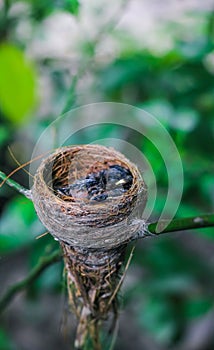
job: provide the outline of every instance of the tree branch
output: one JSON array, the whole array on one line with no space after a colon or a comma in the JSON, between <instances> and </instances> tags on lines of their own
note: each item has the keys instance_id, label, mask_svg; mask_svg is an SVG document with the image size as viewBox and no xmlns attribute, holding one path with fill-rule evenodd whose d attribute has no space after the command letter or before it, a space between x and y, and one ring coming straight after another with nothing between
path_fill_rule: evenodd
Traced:
<instances>
[{"instance_id":1,"label":"tree branch","mask_svg":"<svg viewBox=\"0 0 214 350\"><path fill-rule=\"evenodd\" d=\"M161 227L165 227L166 221L164 220L148 224L147 229L149 233L156 235L177 231L181 231L200 228L210 227L214 227L214 214L207 214L194 217L186 218L175 219L171 221L167 227L162 230L161 231ZM61 254L59 249L47 257L43 257L38 264L26 278L10 287L5 294L0 300L0 314L14 297L17 293L24 289L34 281L47 267L56 262L60 260ZM0 171L0 177L3 181L0 186L6 182L10 186L14 188L19 192L24 195L31 200L31 191L23 187L13 180L9 179L4 173ZM158 226L159 232L155 232Z\"/></svg>"},{"instance_id":2,"label":"tree branch","mask_svg":"<svg viewBox=\"0 0 214 350\"><path fill-rule=\"evenodd\" d=\"M26 278L10 287L4 295L0 300L0 313L3 311L15 296L18 293L27 287L48 267L54 263L59 261L61 257L61 251L57 250L47 257L43 257L35 268L31 272ZM148 225L148 231L152 234L158 235L161 234L177 231L209 227L214 227L214 215L211 214L204 215L195 217L176 219L172 220L168 226L164 230L160 232L156 232L156 228L159 223L159 229L161 229L161 225L165 225L165 220L158 222L152 223Z\"/></svg>"},{"instance_id":3,"label":"tree branch","mask_svg":"<svg viewBox=\"0 0 214 350\"><path fill-rule=\"evenodd\" d=\"M187 230L201 228L209 227L213 227L214 225L214 214L205 214L207 215L202 215L194 217L186 218L179 218L172 220L166 228L162 231L161 230L161 226L165 226L166 221L163 220L158 222L152 223L148 225L148 231L153 234L157 235L170 232ZM156 232L157 225L159 226L158 227L161 232Z\"/></svg>"},{"instance_id":4,"label":"tree branch","mask_svg":"<svg viewBox=\"0 0 214 350\"><path fill-rule=\"evenodd\" d=\"M0 171L0 179L4 180L3 181L0 185L0 189L5 182L11 187L12 187L20 193L22 194L29 199L32 199L31 195L31 191L22 186L13 180L9 178L8 177L7 175Z\"/></svg>"},{"instance_id":5,"label":"tree branch","mask_svg":"<svg viewBox=\"0 0 214 350\"><path fill-rule=\"evenodd\" d=\"M166 221L165 220L154 222L156 223L150 223L148 226L148 231L153 234L159 235L160 234L172 232L176 231L180 231L199 228L212 227L214 226L214 214L204 214L206 215L195 216L197 217L183 218L173 219L165 229L161 230L161 226L165 226ZM19 192L27 197L27 198L32 199L31 192L31 191L22 186L13 180L9 179L4 173L0 171L0 179L4 180L3 181L1 185L0 183L0 188L5 182L10 186L14 188ZM158 227L160 232L156 232L156 229L158 225Z\"/></svg>"},{"instance_id":6,"label":"tree branch","mask_svg":"<svg viewBox=\"0 0 214 350\"><path fill-rule=\"evenodd\" d=\"M39 262L27 277L21 281L11 286L6 292L0 300L0 313L4 311L4 310L11 301L15 296L18 293L27 287L34 282L35 279L38 278L41 273L48 267L54 263L60 261L61 257L61 251L59 250L54 251L51 255L42 257Z\"/></svg>"}]
</instances>

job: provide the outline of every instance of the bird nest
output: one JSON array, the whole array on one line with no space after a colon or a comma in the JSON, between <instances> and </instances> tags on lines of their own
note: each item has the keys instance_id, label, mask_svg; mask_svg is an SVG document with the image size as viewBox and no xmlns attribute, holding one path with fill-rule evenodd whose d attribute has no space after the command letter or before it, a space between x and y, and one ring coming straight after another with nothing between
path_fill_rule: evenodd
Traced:
<instances>
[{"instance_id":1,"label":"bird nest","mask_svg":"<svg viewBox=\"0 0 214 350\"><path fill-rule=\"evenodd\" d=\"M82 145L78 146L60 148L42 162L34 178L32 193L33 202L39 217L51 234L60 241L64 257L70 307L76 316L78 321L75 345L75 349L83 349L87 339L91 339L93 350L101 350L99 334L100 328L103 320L107 319L110 311L113 315L111 329L113 329L117 318L118 302L117 295L120 285L120 275L126 247L129 241L138 237L136 233L144 220L138 220L146 203L146 190L144 182L136 166L114 149L98 145Z\"/></svg>"},{"instance_id":2,"label":"bird nest","mask_svg":"<svg viewBox=\"0 0 214 350\"><path fill-rule=\"evenodd\" d=\"M109 249L131 240L136 230L135 226L130 226L131 221L139 217L145 205L146 199L146 191L145 184L137 167L121 154L112 148L108 148L100 145L80 145L82 146L63 147L58 149L42 162L35 176L34 186L32 190L33 200L37 213L41 220L53 236L60 240L73 246L85 248L102 248Z\"/></svg>"}]
</instances>

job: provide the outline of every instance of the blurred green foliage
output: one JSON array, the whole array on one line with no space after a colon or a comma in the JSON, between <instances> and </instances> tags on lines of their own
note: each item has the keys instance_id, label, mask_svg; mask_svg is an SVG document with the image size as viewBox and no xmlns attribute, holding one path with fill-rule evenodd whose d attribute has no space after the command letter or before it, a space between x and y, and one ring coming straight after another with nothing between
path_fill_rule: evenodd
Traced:
<instances>
[{"instance_id":1,"label":"blurred green foliage","mask_svg":"<svg viewBox=\"0 0 214 350\"><path fill-rule=\"evenodd\" d=\"M1 75L0 84L0 98L1 108L6 118L10 119L14 124L24 122L26 118L26 115L32 108L35 101L35 76L34 71L25 61L25 57L23 53L18 49L14 46L8 44L0 45L0 77Z\"/></svg>"},{"instance_id":2,"label":"blurred green foliage","mask_svg":"<svg viewBox=\"0 0 214 350\"><path fill-rule=\"evenodd\" d=\"M0 329L0 340L1 348L7 350L11 350L15 349L15 348L8 336L3 329Z\"/></svg>"},{"instance_id":3,"label":"blurred green foliage","mask_svg":"<svg viewBox=\"0 0 214 350\"><path fill-rule=\"evenodd\" d=\"M198 12L191 38L181 29L181 25L168 21L164 30L175 32L172 45L168 51L158 53L149 48L140 48L125 34L110 32L113 37L119 36L122 48L110 59L103 62L95 57L99 44L98 39L88 38L78 46L79 51L76 60L70 62L62 55L58 57L51 53L29 54L30 48L37 39L38 52L41 47L35 33L43 33L39 39L46 35L44 23L57 13L65 13L75 20L81 11L81 6L77 0L53 1L38 1L30 0L19 3L25 6L23 10L11 11L16 1L5 1L0 18L0 169L8 173L17 166L7 151L7 146L11 144L17 158L21 162L28 161L29 153L40 135L62 110L67 110L75 105L96 100L128 103L144 109L156 116L172 136L181 155L184 171L184 194L177 215L181 217L214 211L214 173L213 150L214 128L214 46L213 13L208 11ZM135 316L143 330L147 331L162 346L168 347L179 343L192 320L204 317L213 310L214 280L212 259L206 259L206 249L210 244L214 249L214 236L213 229L202 229L194 233L199 246L197 255L189 242L187 246L181 244L182 234L174 238L166 237L140 244L134 256L134 267L142 272L137 282L126 291L125 300L127 304L135 302L137 306ZM42 254L47 254L58 244L49 236L36 241L34 238L45 231L37 218L31 202L18 196L5 185L0 191L1 204L0 231L0 256L9 258L11 254L24 248L29 249L29 268L34 266ZM127 140L137 146L149 160L153 168L158 186L158 195L152 217L157 218L163 208L167 186L167 176L163 160L151 142L134 133L128 133ZM114 125L104 124L102 128L94 127L88 128L76 134L73 139L77 143L92 142L95 134L99 138L124 137L125 133ZM45 290L60 291L61 266L53 266L32 286L30 294L37 296ZM9 350L13 348L5 330L0 328L0 348ZM27 175L20 171L15 179L27 185ZM18 37L22 20L27 25ZM87 76L91 77L91 85L87 85ZM209 348L214 348L214 338ZM104 32L100 39L109 34ZM46 78L44 85L41 78ZM83 90L85 84L88 91ZM190 239L194 240L193 234Z\"/></svg>"},{"instance_id":4,"label":"blurred green foliage","mask_svg":"<svg viewBox=\"0 0 214 350\"><path fill-rule=\"evenodd\" d=\"M39 224L32 202L22 197L17 197L10 201L4 211L4 215L2 216L1 223L0 249L0 253L3 254L10 252L14 249L18 249L24 245L34 241L36 236L43 232L42 229L42 225Z\"/></svg>"},{"instance_id":5,"label":"blurred green foliage","mask_svg":"<svg viewBox=\"0 0 214 350\"><path fill-rule=\"evenodd\" d=\"M77 0L65 0L61 1L57 0L52 1L50 0L43 2L45 1L39 0L24 0L27 2L31 2L32 16L35 20L39 20L39 21L48 16L53 12L59 10L64 10L75 15L79 14L78 13L79 5L79 1Z\"/></svg>"}]
</instances>

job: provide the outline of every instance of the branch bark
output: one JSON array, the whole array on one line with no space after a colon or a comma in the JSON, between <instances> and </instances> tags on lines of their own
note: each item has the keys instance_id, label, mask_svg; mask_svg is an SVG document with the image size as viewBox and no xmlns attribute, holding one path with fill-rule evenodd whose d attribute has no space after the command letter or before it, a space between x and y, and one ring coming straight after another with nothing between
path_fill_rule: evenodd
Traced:
<instances>
[{"instance_id":1,"label":"branch bark","mask_svg":"<svg viewBox=\"0 0 214 350\"><path fill-rule=\"evenodd\" d=\"M54 263L59 261L61 258L61 251L57 250L48 257L43 257L38 264L26 278L10 287L5 294L0 300L0 313L3 311L15 296L18 293L29 286L35 280L36 280L43 271L48 267ZM187 218L176 219L172 220L170 224L161 232L157 233L156 229L158 222L152 223L148 225L148 230L151 234L156 235L178 231L181 231L193 229L209 227L214 227L214 215L211 214L204 215L195 217ZM164 221L160 221L159 225L166 223Z\"/></svg>"},{"instance_id":2,"label":"branch bark","mask_svg":"<svg viewBox=\"0 0 214 350\"><path fill-rule=\"evenodd\" d=\"M153 234L157 235L177 231L181 231L193 229L209 227L213 227L214 225L214 214L204 214L206 215L195 216L197 217L181 218L177 218L171 221L167 227L162 231L161 230L161 225L165 225L165 221L163 220L159 222L152 223L148 225L148 231ZM156 232L157 225L158 225L161 232Z\"/></svg>"},{"instance_id":3,"label":"branch bark","mask_svg":"<svg viewBox=\"0 0 214 350\"><path fill-rule=\"evenodd\" d=\"M209 227L213 227L214 225L214 214L204 214L206 215L202 215L188 218L177 218L171 221L167 227L162 231L161 230L161 225L165 226L165 221L163 220L158 222L150 223L148 226L148 230L151 234L160 235L158 234L168 233L176 231L181 231L193 229ZM27 198L32 199L31 191L22 186L13 180L9 179L6 174L0 171L0 179L4 180L3 181L1 185L0 183L0 188L5 183L6 183L11 187L12 187L20 193L26 196ZM161 232L156 232L157 225L159 225L159 228Z\"/></svg>"},{"instance_id":4,"label":"branch bark","mask_svg":"<svg viewBox=\"0 0 214 350\"><path fill-rule=\"evenodd\" d=\"M3 180L1 184L0 183L0 188L6 183L11 187L13 188L21 194L28 198L28 199L32 199L31 195L31 191L20 185L20 184L13 180L9 178L8 177L7 175L0 171L0 179Z\"/></svg>"},{"instance_id":5,"label":"branch bark","mask_svg":"<svg viewBox=\"0 0 214 350\"><path fill-rule=\"evenodd\" d=\"M185 218L177 218L171 221L168 226L161 231L161 224L164 228L166 221L163 220L161 221L148 224L147 229L149 234L157 236L161 234L174 232L177 231L183 231L193 229L210 227L214 227L214 214L205 214L200 216ZM47 267L56 262L60 260L61 254L59 249L47 257L43 257L38 264L26 278L10 287L5 294L0 300L0 313L4 310L17 293L21 291L31 284ZM4 173L0 171L0 177L3 181L0 187L5 183L12 187L20 193L26 196L27 198L32 199L30 190L28 190L13 180L7 177ZM158 225L159 232L156 231Z\"/></svg>"}]
</instances>

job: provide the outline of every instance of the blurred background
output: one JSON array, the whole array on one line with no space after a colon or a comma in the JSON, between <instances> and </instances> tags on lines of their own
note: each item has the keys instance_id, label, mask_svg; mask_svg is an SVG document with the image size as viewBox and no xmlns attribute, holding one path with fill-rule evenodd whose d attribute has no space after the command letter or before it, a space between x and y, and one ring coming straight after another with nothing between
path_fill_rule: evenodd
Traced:
<instances>
[{"instance_id":1,"label":"blurred background","mask_svg":"<svg viewBox=\"0 0 214 350\"><path fill-rule=\"evenodd\" d=\"M45 128L61 114L74 107L89 103L105 101L127 103L141 108L153 114L164 126L173 138L181 156L184 170L184 188L183 197L176 217L196 216L205 213L212 213L214 209L214 161L213 156L214 126L214 5L212 0L194 0L166 0L162 2L155 0L120 0L116 2L104 0L56 0L52 1L32 0L20 1L0 0L0 170L8 174L18 166L17 162L22 164L30 159L35 144ZM122 291L119 333L115 349L158 350L210 350L214 348L214 229L206 229L169 234L156 238L150 238L138 243ZM18 295L0 317L0 350L16 350L71 349L75 322L68 312L62 262L51 266L28 288ZM50 235L35 239L46 230L38 220L31 202L4 184L0 189L0 297L6 292L9 286L27 276L42 256L49 254L59 246ZM121 137L137 146L148 158L154 172L158 187L158 195L150 221L157 219L163 207L168 183L163 159L149 140L141 139L141 135L126 133L115 126L106 124L100 130L88 128L76 135L76 143L91 143L91 135L97 134L97 138ZM12 178L28 188L28 175L21 169Z\"/></svg>"}]
</instances>

